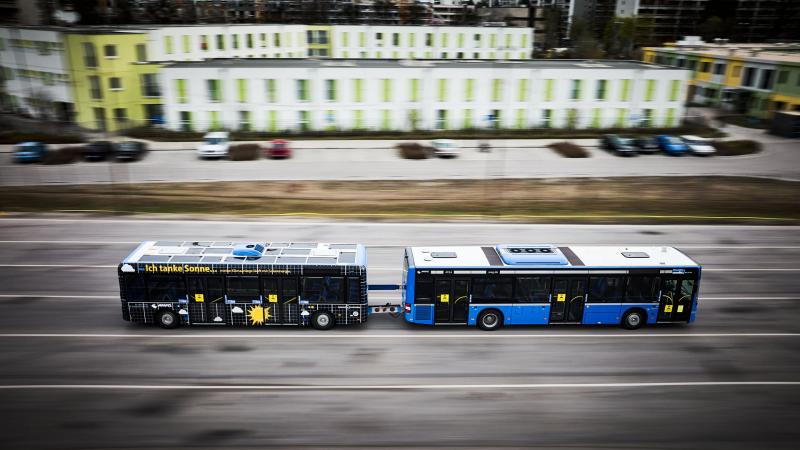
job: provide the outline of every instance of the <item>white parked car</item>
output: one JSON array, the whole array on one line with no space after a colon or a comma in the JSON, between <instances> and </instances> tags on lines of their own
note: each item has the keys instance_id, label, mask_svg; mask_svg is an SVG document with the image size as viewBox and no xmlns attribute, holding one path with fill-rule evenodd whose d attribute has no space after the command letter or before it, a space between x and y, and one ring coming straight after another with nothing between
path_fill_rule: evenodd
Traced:
<instances>
[{"instance_id":1,"label":"white parked car","mask_svg":"<svg viewBox=\"0 0 800 450\"><path fill-rule=\"evenodd\" d=\"M681 138L692 153L703 156L710 155L716 153L716 149L712 144L711 140L695 136L681 136Z\"/></svg>"},{"instance_id":2,"label":"white parked car","mask_svg":"<svg viewBox=\"0 0 800 450\"><path fill-rule=\"evenodd\" d=\"M229 149L229 132L210 132L205 135L203 143L196 150L198 157L204 158L213 157L227 157Z\"/></svg>"},{"instance_id":3,"label":"white parked car","mask_svg":"<svg viewBox=\"0 0 800 450\"><path fill-rule=\"evenodd\" d=\"M449 139L436 139L431 142L435 155L441 157L454 157L458 155L460 151L453 140Z\"/></svg>"}]
</instances>

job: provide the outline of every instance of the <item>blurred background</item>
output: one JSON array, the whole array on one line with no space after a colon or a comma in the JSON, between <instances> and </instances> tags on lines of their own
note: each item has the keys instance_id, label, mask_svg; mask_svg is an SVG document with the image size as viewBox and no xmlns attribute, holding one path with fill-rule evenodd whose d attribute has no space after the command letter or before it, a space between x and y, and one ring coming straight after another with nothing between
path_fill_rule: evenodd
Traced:
<instances>
[{"instance_id":1,"label":"blurred background","mask_svg":"<svg viewBox=\"0 0 800 450\"><path fill-rule=\"evenodd\" d=\"M0 424L8 448L559 448L793 448L799 433L788 424L798 417L798 287L800 145L800 1L781 0L285 1L276 0L0 1L0 325ZM400 284L404 246L524 244L675 246L704 266L697 323L628 330L595 326L509 327L493 334L462 327L420 327L383 313L371 316L367 325L324 332L286 327L267 330L202 327L163 330L122 321L117 264L142 240L261 242L360 242L368 248L370 284ZM371 292L371 305L400 302L399 291Z\"/></svg>"}]
</instances>

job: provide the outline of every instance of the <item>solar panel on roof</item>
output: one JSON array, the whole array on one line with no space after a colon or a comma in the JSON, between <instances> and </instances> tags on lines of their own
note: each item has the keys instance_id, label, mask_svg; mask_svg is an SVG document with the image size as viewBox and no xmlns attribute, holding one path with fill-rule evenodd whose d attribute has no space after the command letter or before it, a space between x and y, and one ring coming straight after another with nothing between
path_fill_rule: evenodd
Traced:
<instances>
[{"instance_id":1,"label":"solar panel on roof","mask_svg":"<svg viewBox=\"0 0 800 450\"><path fill-rule=\"evenodd\" d=\"M290 244L288 243L271 243L269 246L272 248L283 248L288 246Z\"/></svg>"},{"instance_id":2,"label":"solar panel on roof","mask_svg":"<svg viewBox=\"0 0 800 450\"><path fill-rule=\"evenodd\" d=\"M353 250L357 249L357 244L332 244L328 247L331 249L340 249L338 250L349 249Z\"/></svg>"},{"instance_id":3,"label":"solar panel on roof","mask_svg":"<svg viewBox=\"0 0 800 450\"><path fill-rule=\"evenodd\" d=\"M167 255L145 255L140 258L138 262L150 263L161 262L168 262L171 256Z\"/></svg>"},{"instance_id":4,"label":"solar panel on roof","mask_svg":"<svg viewBox=\"0 0 800 450\"><path fill-rule=\"evenodd\" d=\"M343 252L339 254L338 261L341 264L354 264L356 260L356 253L354 252Z\"/></svg>"},{"instance_id":5,"label":"solar panel on roof","mask_svg":"<svg viewBox=\"0 0 800 450\"><path fill-rule=\"evenodd\" d=\"M335 257L309 257L308 260L308 264L325 265L333 264L337 264L337 258Z\"/></svg>"},{"instance_id":6,"label":"solar panel on roof","mask_svg":"<svg viewBox=\"0 0 800 450\"><path fill-rule=\"evenodd\" d=\"M181 246L183 243L183 241L156 241L155 245L160 247L177 246Z\"/></svg>"},{"instance_id":7,"label":"solar panel on roof","mask_svg":"<svg viewBox=\"0 0 800 450\"><path fill-rule=\"evenodd\" d=\"M304 264L308 257L286 256L278 256L276 262L278 264Z\"/></svg>"},{"instance_id":8,"label":"solar panel on roof","mask_svg":"<svg viewBox=\"0 0 800 450\"><path fill-rule=\"evenodd\" d=\"M193 256L179 255L177 256L173 256L170 262L175 263L195 263L200 261L202 257L203 256Z\"/></svg>"},{"instance_id":9,"label":"solar panel on roof","mask_svg":"<svg viewBox=\"0 0 800 450\"><path fill-rule=\"evenodd\" d=\"M317 248L318 244L314 243L290 243L288 247L293 248L305 248L310 249Z\"/></svg>"},{"instance_id":10,"label":"solar panel on roof","mask_svg":"<svg viewBox=\"0 0 800 450\"><path fill-rule=\"evenodd\" d=\"M229 254L231 253L232 249L231 247L226 247L222 248L208 248L205 250L205 254L216 254L220 255Z\"/></svg>"},{"instance_id":11,"label":"solar panel on roof","mask_svg":"<svg viewBox=\"0 0 800 450\"><path fill-rule=\"evenodd\" d=\"M194 248L189 248L186 250L186 254L189 255L198 255L203 253L204 249L205 248L196 247L192 247Z\"/></svg>"},{"instance_id":12,"label":"solar panel on roof","mask_svg":"<svg viewBox=\"0 0 800 450\"><path fill-rule=\"evenodd\" d=\"M307 255L310 253L311 249L301 248L286 248L281 251L281 255Z\"/></svg>"},{"instance_id":13,"label":"solar panel on roof","mask_svg":"<svg viewBox=\"0 0 800 450\"><path fill-rule=\"evenodd\" d=\"M222 261L222 257L220 256L204 256L202 260L203 263L218 263Z\"/></svg>"}]
</instances>

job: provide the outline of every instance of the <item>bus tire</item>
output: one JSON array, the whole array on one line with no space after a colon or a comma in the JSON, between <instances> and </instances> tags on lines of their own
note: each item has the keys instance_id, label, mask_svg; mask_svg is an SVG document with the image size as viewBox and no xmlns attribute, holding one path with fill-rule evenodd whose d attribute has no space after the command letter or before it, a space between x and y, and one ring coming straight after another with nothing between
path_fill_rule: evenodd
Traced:
<instances>
[{"instance_id":1,"label":"bus tire","mask_svg":"<svg viewBox=\"0 0 800 450\"><path fill-rule=\"evenodd\" d=\"M629 330L634 330L639 328L646 322L647 318L645 311L638 309L633 309L625 313L621 323L622 327Z\"/></svg>"},{"instance_id":2,"label":"bus tire","mask_svg":"<svg viewBox=\"0 0 800 450\"><path fill-rule=\"evenodd\" d=\"M485 331L494 331L502 328L504 319L503 314L499 310L493 309L487 309L480 313L477 319L477 326L481 329Z\"/></svg>"},{"instance_id":3,"label":"bus tire","mask_svg":"<svg viewBox=\"0 0 800 450\"><path fill-rule=\"evenodd\" d=\"M318 311L312 315L311 321L312 327L318 330L328 330L334 327L335 323L334 316L330 312L324 311Z\"/></svg>"},{"instance_id":4,"label":"bus tire","mask_svg":"<svg viewBox=\"0 0 800 450\"><path fill-rule=\"evenodd\" d=\"M156 313L155 320L156 322L161 328L170 329L176 328L180 322L179 316L175 312L171 310L161 310Z\"/></svg>"}]
</instances>

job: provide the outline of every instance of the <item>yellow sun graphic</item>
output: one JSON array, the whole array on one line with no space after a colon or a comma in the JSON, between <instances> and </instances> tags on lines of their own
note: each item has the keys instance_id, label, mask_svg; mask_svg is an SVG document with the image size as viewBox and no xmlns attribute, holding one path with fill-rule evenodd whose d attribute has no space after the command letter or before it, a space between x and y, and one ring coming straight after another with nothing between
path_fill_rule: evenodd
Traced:
<instances>
[{"instance_id":1,"label":"yellow sun graphic","mask_svg":"<svg viewBox=\"0 0 800 450\"><path fill-rule=\"evenodd\" d=\"M251 325L262 325L267 321L272 318L271 311L271 307L267 307L265 308L259 305L257 306L253 306L249 308L247 313L247 317Z\"/></svg>"}]
</instances>

